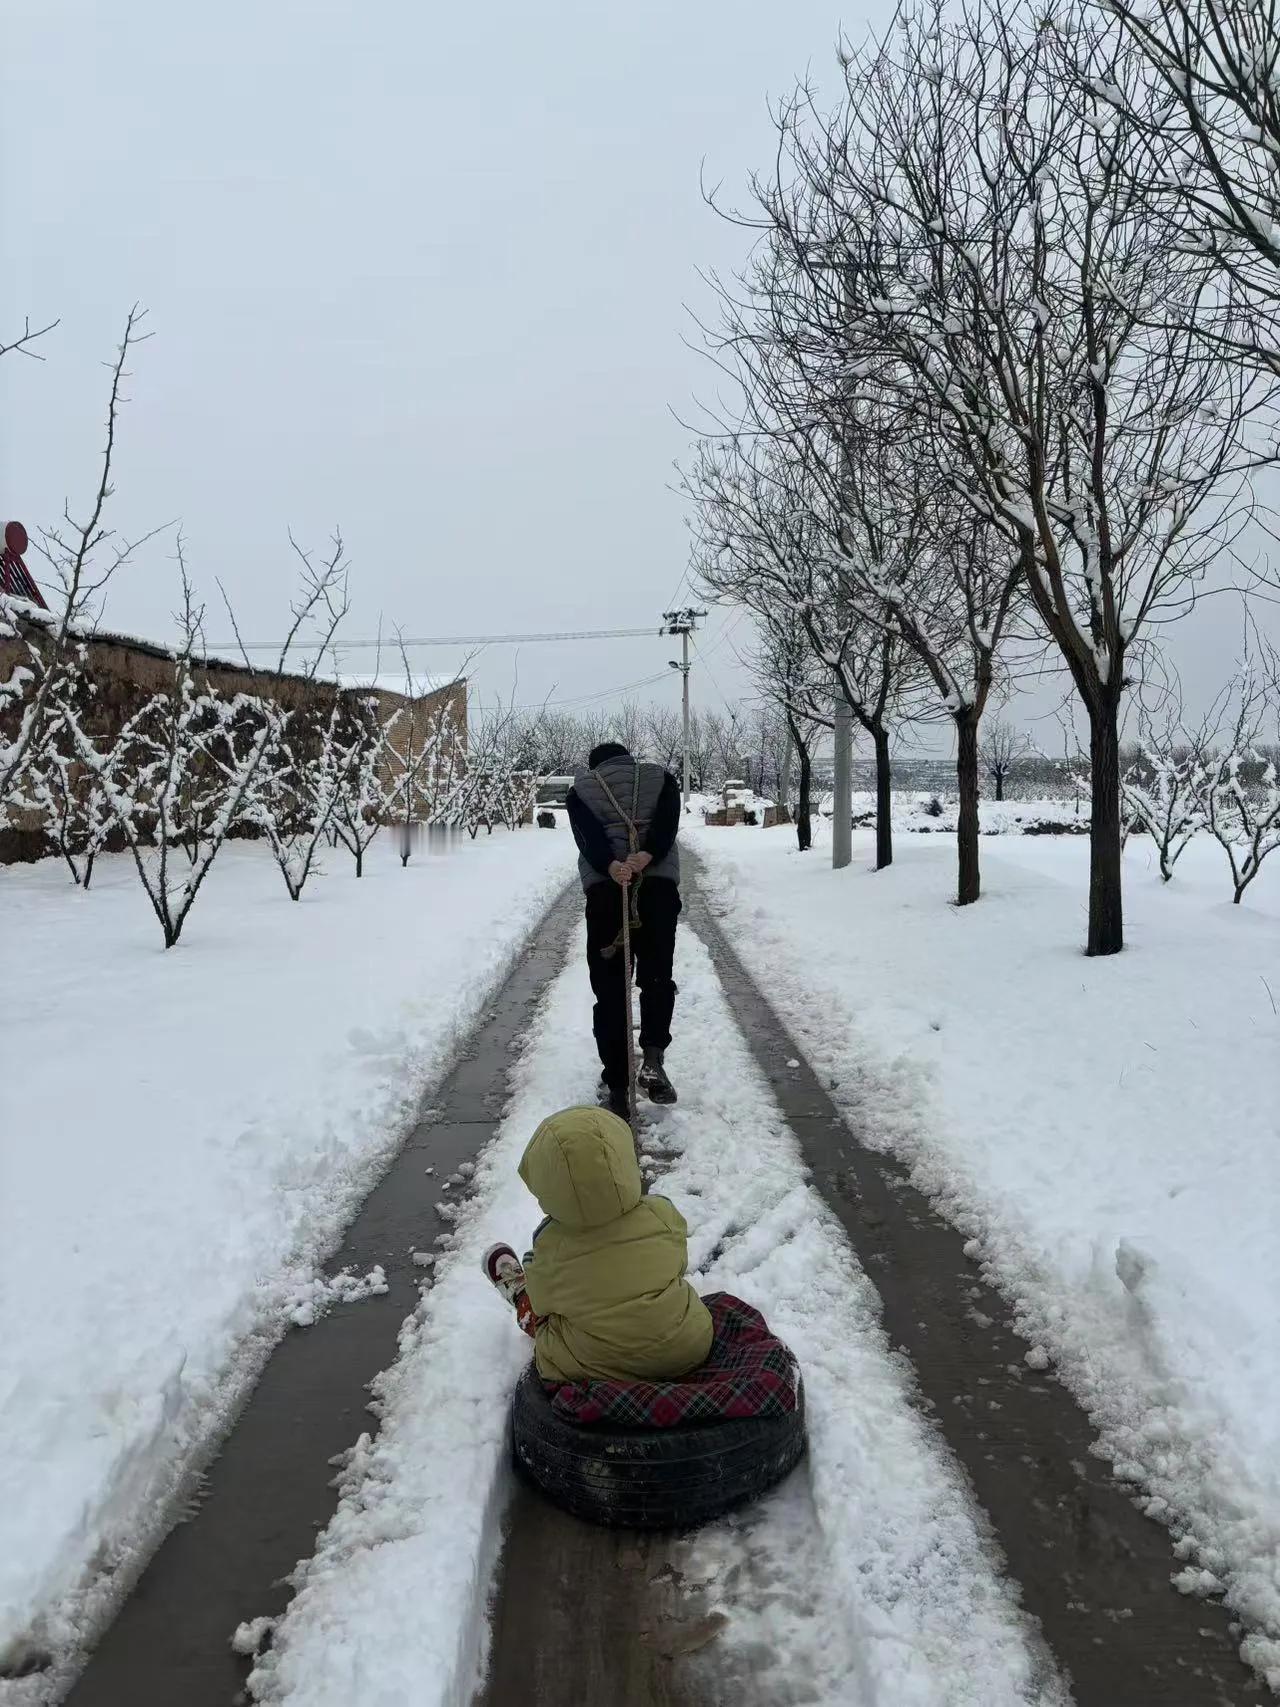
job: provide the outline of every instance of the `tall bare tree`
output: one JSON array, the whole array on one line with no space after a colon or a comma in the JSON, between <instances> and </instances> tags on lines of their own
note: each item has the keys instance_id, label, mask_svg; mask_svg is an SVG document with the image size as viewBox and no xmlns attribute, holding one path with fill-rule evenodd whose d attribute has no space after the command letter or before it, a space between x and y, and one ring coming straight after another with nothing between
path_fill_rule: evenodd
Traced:
<instances>
[{"instance_id":1,"label":"tall bare tree","mask_svg":"<svg viewBox=\"0 0 1280 1707\"><path fill-rule=\"evenodd\" d=\"M804 626L794 610L775 606L760 624L760 642L755 661L755 673L763 691L770 696L781 712L799 768L794 818L799 852L808 851L812 845L812 765L814 745L820 730L830 724L821 709L830 696Z\"/></svg>"},{"instance_id":2,"label":"tall bare tree","mask_svg":"<svg viewBox=\"0 0 1280 1707\"><path fill-rule=\"evenodd\" d=\"M854 416L890 396L938 448L938 477L1014 550L1037 621L1062 660L1089 720L1093 793L1088 952L1107 955L1123 947L1118 712L1148 629L1191 608L1213 562L1248 514L1247 471L1275 455L1274 441L1256 428L1265 399L1251 372L1195 335L1208 288L1202 259L1166 244L1130 165L1146 150L1141 130L1109 95L1142 79L1141 57L1117 25L1098 15L972 0L955 12L936 1L901 14L884 49L846 55L844 101L828 119L803 89L781 111L780 173L757 188L768 236L762 282L809 389Z\"/></svg>"},{"instance_id":3,"label":"tall bare tree","mask_svg":"<svg viewBox=\"0 0 1280 1707\"><path fill-rule=\"evenodd\" d=\"M832 507L794 443L735 437L699 446L686 478L686 490L695 503L694 526L699 577L712 596L743 605L767 624L772 612L789 611L796 614L815 658L830 674L833 690L845 698L857 722L871 738L877 764L876 869L892 863L891 772L892 728L913 698L919 702L920 677L898 630L880 614L869 618L864 600L850 598L837 567L843 533L842 511Z\"/></svg>"}]
</instances>

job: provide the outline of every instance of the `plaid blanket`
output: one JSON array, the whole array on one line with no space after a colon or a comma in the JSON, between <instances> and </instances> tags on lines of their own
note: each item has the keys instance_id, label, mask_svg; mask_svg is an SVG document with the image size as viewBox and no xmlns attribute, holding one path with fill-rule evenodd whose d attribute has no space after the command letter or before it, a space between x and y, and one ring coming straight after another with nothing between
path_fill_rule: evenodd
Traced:
<instances>
[{"instance_id":1,"label":"plaid blanket","mask_svg":"<svg viewBox=\"0 0 1280 1707\"><path fill-rule=\"evenodd\" d=\"M545 1383L554 1413L570 1423L662 1428L742 1418L777 1416L795 1411L799 1381L799 1368L790 1350L770 1332L760 1312L726 1292L704 1298L714 1323L714 1340L705 1364L681 1380L652 1383L595 1379L573 1384Z\"/></svg>"}]
</instances>

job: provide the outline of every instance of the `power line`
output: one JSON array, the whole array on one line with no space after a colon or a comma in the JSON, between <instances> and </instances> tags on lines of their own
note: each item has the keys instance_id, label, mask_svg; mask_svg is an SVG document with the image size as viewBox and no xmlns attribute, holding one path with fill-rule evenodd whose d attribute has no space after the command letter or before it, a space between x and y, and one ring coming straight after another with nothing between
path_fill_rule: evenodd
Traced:
<instances>
[{"instance_id":1,"label":"power line","mask_svg":"<svg viewBox=\"0 0 1280 1707\"><path fill-rule=\"evenodd\" d=\"M693 643L696 654L706 670L719 697L727 713L732 716L732 709L727 699L707 661L707 655L697 644L696 638Z\"/></svg>"},{"instance_id":2,"label":"power line","mask_svg":"<svg viewBox=\"0 0 1280 1707\"><path fill-rule=\"evenodd\" d=\"M519 634L466 635L407 638L384 636L379 639L353 640L342 639L323 649L329 651L384 648L397 653L401 647L452 647L478 645L520 644L563 641L592 640L660 636L664 630L651 626L619 629L542 632ZM280 651L283 641L219 642L207 648L212 652L239 651ZM297 642L299 653L308 652L308 644L301 640Z\"/></svg>"},{"instance_id":3,"label":"power line","mask_svg":"<svg viewBox=\"0 0 1280 1707\"><path fill-rule=\"evenodd\" d=\"M542 702L534 702L514 708L521 711L573 707L616 696L669 679L666 670L625 684L621 684L593 693L560 700L549 700Z\"/></svg>"},{"instance_id":4,"label":"power line","mask_svg":"<svg viewBox=\"0 0 1280 1707\"><path fill-rule=\"evenodd\" d=\"M687 562L674 591L667 602L667 606L674 606L676 599L680 596L688 581L690 566Z\"/></svg>"},{"instance_id":5,"label":"power line","mask_svg":"<svg viewBox=\"0 0 1280 1707\"><path fill-rule=\"evenodd\" d=\"M745 609L740 608L722 629L710 647L700 650L700 655L704 661L722 647L727 641L737 623L741 621L745 613Z\"/></svg>"}]
</instances>

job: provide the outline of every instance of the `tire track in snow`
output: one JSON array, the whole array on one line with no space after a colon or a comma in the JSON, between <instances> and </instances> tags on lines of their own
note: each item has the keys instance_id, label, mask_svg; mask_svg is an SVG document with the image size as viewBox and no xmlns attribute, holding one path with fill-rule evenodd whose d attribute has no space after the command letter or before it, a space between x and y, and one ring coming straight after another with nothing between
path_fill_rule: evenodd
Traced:
<instances>
[{"instance_id":1,"label":"tire track in snow","mask_svg":"<svg viewBox=\"0 0 1280 1707\"><path fill-rule=\"evenodd\" d=\"M728 1620L719 1639L691 1661L700 1678L699 1701L746 1701L756 1707L1049 1707L1067 1698L990 1542L987 1524L934 1428L915 1407L912 1370L893 1351L880 1325L880 1301L828 1206L810 1183L797 1139L757 1065L705 943L686 930L679 955L680 1013L674 1063L683 1099L645 1133L645 1148L662 1170L659 1186L683 1208L691 1227L691 1262L700 1290L730 1289L758 1307L796 1351L805 1373L811 1451L805 1464L766 1500L692 1537L677 1549L675 1566L697 1605Z\"/></svg>"}]
</instances>

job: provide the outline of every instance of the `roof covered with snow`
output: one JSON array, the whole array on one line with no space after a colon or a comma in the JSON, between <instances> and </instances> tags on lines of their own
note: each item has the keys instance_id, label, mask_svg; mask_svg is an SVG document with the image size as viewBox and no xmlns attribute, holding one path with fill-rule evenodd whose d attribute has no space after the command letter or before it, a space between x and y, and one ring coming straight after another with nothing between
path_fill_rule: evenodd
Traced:
<instances>
[{"instance_id":1,"label":"roof covered with snow","mask_svg":"<svg viewBox=\"0 0 1280 1707\"><path fill-rule=\"evenodd\" d=\"M415 673L409 678L403 670L387 669L372 671L350 671L339 669L335 678L343 688L371 690L416 698L448 688L462 679L454 676L432 676ZM334 679L326 672L326 679Z\"/></svg>"}]
</instances>

